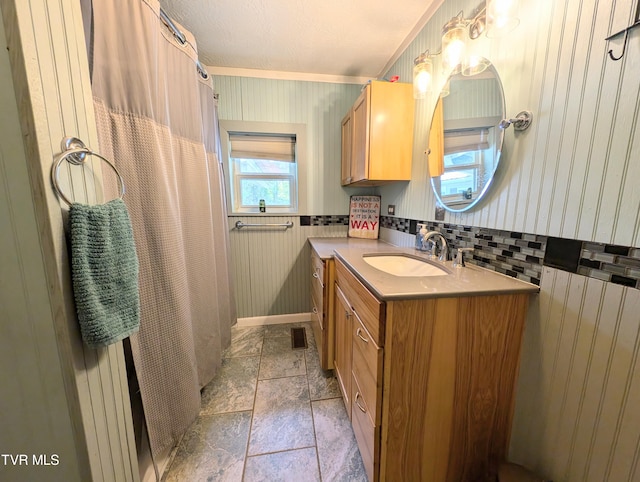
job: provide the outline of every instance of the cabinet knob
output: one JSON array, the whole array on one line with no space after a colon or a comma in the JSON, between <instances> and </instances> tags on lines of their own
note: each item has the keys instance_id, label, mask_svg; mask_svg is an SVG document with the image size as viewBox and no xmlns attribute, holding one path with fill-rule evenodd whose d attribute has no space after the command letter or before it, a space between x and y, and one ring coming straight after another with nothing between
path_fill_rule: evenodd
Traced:
<instances>
[{"instance_id":1,"label":"cabinet knob","mask_svg":"<svg viewBox=\"0 0 640 482\"><path fill-rule=\"evenodd\" d=\"M317 316L318 312L318 311L316 307L314 306L312 310L314 314L316 314Z\"/></svg>"}]
</instances>

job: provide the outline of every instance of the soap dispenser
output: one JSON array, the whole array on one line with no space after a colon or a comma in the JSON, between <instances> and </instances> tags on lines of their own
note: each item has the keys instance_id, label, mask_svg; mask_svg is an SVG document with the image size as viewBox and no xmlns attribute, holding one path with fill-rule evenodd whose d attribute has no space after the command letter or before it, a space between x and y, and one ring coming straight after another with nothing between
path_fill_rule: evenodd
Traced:
<instances>
[{"instance_id":1,"label":"soap dispenser","mask_svg":"<svg viewBox=\"0 0 640 482\"><path fill-rule=\"evenodd\" d=\"M428 231L425 224L417 224L418 232L417 230L416 237L415 246L417 250L424 251L428 250L424 237Z\"/></svg>"}]
</instances>

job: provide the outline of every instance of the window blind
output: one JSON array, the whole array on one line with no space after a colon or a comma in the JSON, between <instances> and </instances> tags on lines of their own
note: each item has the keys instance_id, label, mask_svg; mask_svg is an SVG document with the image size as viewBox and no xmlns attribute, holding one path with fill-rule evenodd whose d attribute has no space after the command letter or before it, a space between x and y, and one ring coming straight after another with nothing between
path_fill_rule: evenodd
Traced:
<instances>
[{"instance_id":1,"label":"window blind","mask_svg":"<svg viewBox=\"0 0 640 482\"><path fill-rule=\"evenodd\" d=\"M454 131L445 131L444 136L444 151L445 155L464 152L488 149L490 146L488 140L489 132L487 128L479 128L477 129L473 129Z\"/></svg>"},{"instance_id":2,"label":"window blind","mask_svg":"<svg viewBox=\"0 0 640 482\"><path fill-rule=\"evenodd\" d=\"M229 137L231 145L230 154L231 158L252 159L262 159L291 162L295 162L295 152L296 138L292 135L261 135L241 133L231 133Z\"/></svg>"}]
</instances>

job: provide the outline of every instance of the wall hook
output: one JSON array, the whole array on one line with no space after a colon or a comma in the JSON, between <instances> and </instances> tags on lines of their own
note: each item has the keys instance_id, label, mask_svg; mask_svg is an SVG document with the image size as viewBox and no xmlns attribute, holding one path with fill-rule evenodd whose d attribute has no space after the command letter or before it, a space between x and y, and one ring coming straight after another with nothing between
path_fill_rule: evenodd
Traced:
<instances>
[{"instance_id":1,"label":"wall hook","mask_svg":"<svg viewBox=\"0 0 640 482\"><path fill-rule=\"evenodd\" d=\"M613 49L610 49L608 52L609 57L614 61L618 61L625 55L628 42L629 32L636 27L640 26L640 18L637 18L634 23L623 30L609 36L604 40L609 41L623 33L625 34L624 41L620 55L616 57L613 53ZM639 2L637 17L640 17L640 4Z\"/></svg>"},{"instance_id":2,"label":"wall hook","mask_svg":"<svg viewBox=\"0 0 640 482\"><path fill-rule=\"evenodd\" d=\"M625 32L624 42L623 44L622 51L620 55L616 57L613 53L613 49L609 49L608 54L610 58L614 61L617 61L621 59L624 55L625 54L628 40L629 31L628 28Z\"/></svg>"}]
</instances>

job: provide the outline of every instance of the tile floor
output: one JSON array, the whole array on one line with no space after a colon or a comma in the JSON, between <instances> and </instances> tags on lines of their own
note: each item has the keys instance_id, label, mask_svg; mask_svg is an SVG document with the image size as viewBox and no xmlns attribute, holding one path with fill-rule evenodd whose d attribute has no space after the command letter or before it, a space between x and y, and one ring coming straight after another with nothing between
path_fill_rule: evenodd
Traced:
<instances>
[{"instance_id":1,"label":"tile floor","mask_svg":"<svg viewBox=\"0 0 640 482\"><path fill-rule=\"evenodd\" d=\"M310 323L301 323L250 328L232 329L232 345L225 351L222 367L215 379L203 390L201 413L180 444L163 478L167 482L204 481L367 481L366 475L349 420L333 373L321 371ZM309 349L291 349L290 327L304 326Z\"/></svg>"}]
</instances>

